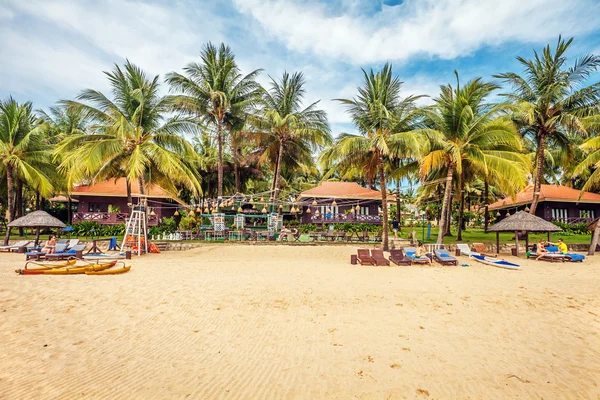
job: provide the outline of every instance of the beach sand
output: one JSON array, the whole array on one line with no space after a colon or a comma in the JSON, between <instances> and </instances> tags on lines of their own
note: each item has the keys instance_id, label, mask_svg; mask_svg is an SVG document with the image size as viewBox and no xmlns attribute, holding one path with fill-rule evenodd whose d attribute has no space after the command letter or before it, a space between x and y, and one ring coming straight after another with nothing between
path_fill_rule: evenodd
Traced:
<instances>
[{"instance_id":1,"label":"beach sand","mask_svg":"<svg viewBox=\"0 0 600 400\"><path fill-rule=\"evenodd\" d=\"M18 276L12 270L23 267L23 254L0 254L0 399L71 399L75 398L152 399L183 398L206 399L511 399L600 399L600 256L582 263L554 264L521 260L522 271L498 269L460 257L470 267L374 267L350 265L349 258L357 246L225 245L211 245L184 252L170 252L133 259L131 272L116 276Z\"/></svg>"}]
</instances>

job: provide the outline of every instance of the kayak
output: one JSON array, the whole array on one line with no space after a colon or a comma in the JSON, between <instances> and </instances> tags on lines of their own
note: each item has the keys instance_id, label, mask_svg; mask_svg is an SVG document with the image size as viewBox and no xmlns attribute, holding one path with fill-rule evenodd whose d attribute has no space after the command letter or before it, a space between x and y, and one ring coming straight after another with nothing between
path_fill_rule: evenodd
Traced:
<instances>
[{"instance_id":1,"label":"kayak","mask_svg":"<svg viewBox=\"0 0 600 400\"><path fill-rule=\"evenodd\" d=\"M131 268L131 266L126 266L121 268L115 269L108 269L100 271L96 270L97 271L91 271L89 270L85 271L86 276L87 275L108 275L119 274L128 272Z\"/></svg>"},{"instance_id":2,"label":"kayak","mask_svg":"<svg viewBox=\"0 0 600 400\"><path fill-rule=\"evenodd\" d=\"M520 269L520 265L513 263L500 259L493 257L488 256L484 256L480 254L472 253L470 257L482 263L493 266L507 269L516 270Z\"/></svg>"},{"instance_id":3,"label":"kayak","mask_svg":"<svg viewBox=\"0 0 600 400\"><path fill-rule=\"evenodd\" d=\"M26 269L20 270L15 270L16 273L23 275L62 275L83 274L87 271L102 271L110 268L116 264L116 261L114 261L109 263L97 264L67 268L59 268L39 270Z\"/></svg>"}]
</instances>

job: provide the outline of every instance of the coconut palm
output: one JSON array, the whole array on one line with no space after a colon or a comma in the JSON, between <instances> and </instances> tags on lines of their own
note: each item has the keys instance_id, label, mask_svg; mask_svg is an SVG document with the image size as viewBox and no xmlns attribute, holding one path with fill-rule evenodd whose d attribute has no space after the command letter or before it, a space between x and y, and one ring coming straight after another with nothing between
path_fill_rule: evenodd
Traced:
<instances>
[{"instance_id":1,"label":"coconut palm","mask_svg":"<svg viewBox=\"0 0 600 400\"><path fill-rule=\"evenodd\" d=\"M283 166L296 167L313 163L312 153L318 149L331 143L330 129L325 111L317 108L318 101L303 108L303 100L306 92L303 74L298 72L291 75L285 72L280 80L271 79L271 85L269 91L264 91L261 98L260 107L257 113L249 117L249 121L255 130L257 140L263 152L261 159L262 164L269 162L274 168L273 176L272 195L273 200L277 199L279 193Z\"/></svg>"},{"instance_id":2,"label":"coconut palm","mask_svg":"<svg viewBox=\"0 0 600 400\"><path fill-rule=\"evenodd\" d=\"M178 133L189 133L196 132L196 122L179 116L165 118L171 107L168 99L159 95L159 76L149 79L141 69L127 61L123 69L116 65L112 72L105 72L110 82L114 99L112 100L98 91L87 89L78 96L76 101L63 101L62 104L67 106L73 113L79 113L91 123L88 128L91 133L76 132L65 137L55 150L56 157L62 159L58 169L66 173L68 186L87 180L100 180L117 177L125 176L128 183L138 180L141 194L145 194L146 182L160 183L164 189L174 194L178 191L175 185L179 184L197 195L201 189L197 173L190 163L197 157L191 145Z\"/></svg>"},{"instance_id":3,"label":"coconut palm","mask_svg":"<svg viewBox=\"0 0 600 400\"><path fill-rule=\"evenodd\" d=\"M383 234L383 249L388 251L388 212L386 166L390 158L417 154L419 146L417 138L412 132L417 116L415 102L418 97L410 96L404 99L400 95L402 83L393 73L391 64L385 64L382 70L376 73L372 69L369 73L363 70L364 78L363 86L359 87L357 97L350 99L338 99L346 108L360 134L342 134L336 142L335 148L329 156L340 161L342 169L350 173L352 169L363 168L367 177L378 176L382 200Z\"/></svg>"},{"instance_id":4,"label":"coconut palm","mask_svg":"<svg viewBox=\"0 0 600 400\"><path fill-rule=\"evenodd\" d=\"M218 49L213 44L207 43L201 53L201 63L189 63L184 69L185 75L173 72L167 75L167 83L171 86L171 90L181 92L181 94L173 96L171 100L176 108L186 113L200 117L206 124L213 124L216 128L216 132L218 152L218 198L223 196L223 166L224 132L227 127L240 126L239 119L245 119L245 114L250 111L256 102L260 92L260 86L255 80L262 70L256 70L245 76L241 74L234 57L232 50L223 43ZM235 142L232 141L232 149L236 149ZM237 163L237 156L232 160Z\"/></svg>"},{"instance_id":5,"label":"coconut palm","mask_svg":"<svg viewBox=\"0 0 600 400\"><path fill-rule=\"evenodd\" d=\"M0 173L5 174L7 182L7 219L9 223L14 219L16 210L14 189L18 182L23 182L45 195L51 195L53 186L47 175L48 171L53 168L49 161L50 152L42 132L38 127L39 123L33 113L31 102L20 104L12 98L0 102ZM3 243L7 246L10 229L8 229Z\"/></svg>"},{"instance_id":6,"label":"coconut palm","mask_svg":"<svg viewBox=\"0 0 600 400\"><path fill-rule=\"evenodd\" d=\"M570 131L580 134L588 133L580 118L598 113L598 104L600 100L600 82L585 86L585 80L600 66L600 57L588 55L576 59L571 67L567 67L566 53L574 38L564 41L560 35L553 53L549 45L544 48L541 55L534 51L534 58L529 60L522 57L516 58L524 66L524 76L512 72L494 75L513 89L512 93L503 94L513 105L512 116L518 124L522 134L532 140L536 147L536 166L533 178L534 192L530 213L534 214L538 205L541 185L544 178L544 167L547 146L554 141L559 141Z\"/></svg>"},{"instance_id":7,"label":"coconut palm","mask_svg":"<svg viewBox=\"0 0 600 400\"><path fill-rule=\"evenodd\" d=\"M502 109L502 105L488 106L484 101L497 86L477 78L461 86L457 79L457 87L453 88L450 84L441 87L441 94L435 101L435 105L425 110L427 128L417 131L428 139L425 144L421 161L421 175L429 181L436 178L446 180L437 243L443 243L443 237L448 228L453 178L456 174L458 185L463 190L467 174L476 172L483 176L497 175L509 193L513 193L525 186L527 161L526 156L520 153L522 146L521 139L515 126L510 120L497 116Z\"/></svg>"},{"instance_id":8,"label":"coconut palm","mask_svg":"<svg viewBox=\"0 0 600 400\"><path fill-rule=\"evenodd\" d=\"M585 183L582 188L581 193L600 187L600 136L595 136L579 146L580 150L584 152L585 157L575 168L572 174L576 177L585 177ZM582 119L585 127L596 134L600 131L600 114ZM588 254L593 256L600 237L600 223L596 223L596 227L592 237L592 242L589 249Z\"/></svg>"}]
</instances>

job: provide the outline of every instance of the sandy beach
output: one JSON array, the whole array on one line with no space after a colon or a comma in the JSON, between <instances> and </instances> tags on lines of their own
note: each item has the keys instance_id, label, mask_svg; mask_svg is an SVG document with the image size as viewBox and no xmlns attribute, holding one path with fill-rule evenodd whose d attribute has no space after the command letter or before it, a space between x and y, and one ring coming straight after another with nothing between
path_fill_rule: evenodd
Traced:
<instances>
[{"instance_id":1,"label":"sandy beach","mask_svg":"<svg viewBox=\"0 0 600 400\"><path fill-rule=\"evenodd\" d=\"M462 258L470 267L371 267L350 265L349 259L356 246L208 246L188 251L149 255L133 260L130 273L116 276L18 276L12 271L23 266L23 254L0 254L0 399L62 399L85 398L156 399L178 398L211 399L508 399L600 399L600 257L581 263L554 264L521 260L522 271L502 270Z\"/></svg>"}]
</instances>

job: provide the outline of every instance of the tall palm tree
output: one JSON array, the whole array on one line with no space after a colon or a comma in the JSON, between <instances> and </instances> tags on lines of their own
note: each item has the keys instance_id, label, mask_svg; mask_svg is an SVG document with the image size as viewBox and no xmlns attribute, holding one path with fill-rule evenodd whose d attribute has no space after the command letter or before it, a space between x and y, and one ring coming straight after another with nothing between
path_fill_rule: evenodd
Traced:
<instances>
[{"instance_id":1,"label":"tall palm tree","mask_svg":"<svg viewBox=\"0 0 600 400\"><path fill-rule=\"evenodd\" d=\"M216 127L216 131L218 151L218 198L223 196L223 167L224 133L225 128L235 126L234 119L244 119L246 113L250 111L255 104L261 91L260 85L255 80L262 70L256 70L244 76L240 72L231 49L222 43L218 49L210 42L204 46L201 55L201 63L189 63L184 69L185 75L174 72L168 74L166 81L171 86L171 90L181 92L181 94L173 96L171 100L177 109L202 118L205 123L212 124ZM235 142L231 146L235 149Z\"/></svg>"},{"instance_id":2,"label":"tall palm tree","mask_svg":"<svg viewBox=\"0 0 600 400\"><path fill-rule=\"evenodd\" d=\"M541 55L534 51L534 58L529 60L522 57L516 58L524 66L524 76L512 72L494 75L513 88L513 93L503 94L513 105L513 118L519 125L522 134L530 138L536 145L536 164L534 176L534 194L530 213L535 214L539 199L541 185L544 178L544 167L547 145L552 141L559 140L569 131L581 134L587 134L581 118L598 113L598 104L600 100L600 82L585 86L585 80L600 66L600 57L593 55L586 55L575 60L571 67L566 66L567 60L566 53L574 38L564 41L560 35L553 53L549 45L544 48Z\"/></svg>"},{"instance_id":3,"label":"tall palm tree","mask_svg":"<svg viewBox=\"0 0 600 400\"><path fill-rule=\"evenodd\" d=\"M363 70L364 78L363 86L358 88L358 96L352 99L336 99L345 106L360 134L356 135L345 134L340 136L336 143L336 149L332 155L348 167L364 167L368 175L378 174L382 201L383 249L387 251L389 247L388 240L389 233L388 220L386 164L388 159L408 154L415 155L418 151L419 144L416 136L411 131L415 128L414 124L416 120L415 101L418 97L410 96L402 100L400 94L402 83L393 73L391 64L385 64L382 70L376 73L372 69L369 73Z\"/></svg>"},{"instance_id":4,"label":"tall palm tree","mask_svg":"<svg viewBox=\"0 0 600 400\"><path fill-rule=\"evenodd\" d=\"M489 106L484 102L490 93L498 88L495 84L483 82L479 77L461 87L456 73L458 87L454 88L449 84L441 87L441 94L435 101L435 105L425 110L427 128L417 131L428 139L425 144L421 161L421 172L423 177L446 179L437 243L443 243L443 237L448 228L453 178L455 174L460 188L463 189L467 171L476 171L482 176L489 176L491 171L497 176L501 178L508 192L514 193L525 185L527 161L526 155L520 154L522 147L521 139L514 125L509 119L497 116L502 109L503 105Z\"/></svg>"},{"instance_id":5,"label":"tall palm tree","mask_svg":"<svg viewBox=\"0 0 600 400\"><path fill-rule=\"evenodd\" d=\"M292 74L285 72L280 80L271 79L271 86L269 91L264 91L261 100L260 107L257 113L249 117L249 121L256 131L256 136L264 149L262 158L262 162L271 161L274 165L272 195L273 202L278 198L281 176L284 163L297 165L312 163L312 152L331 143L330 129L325 111L317 108L318 101L303 108L303 100L306 93L304 75L300 72Z\"/></svg>"},{"instance_id":6,"label":"tall palm tree","mask_svg":"<svg viewBox=\"0 0 600 400\"><path fill-rule=\"evenodd\" d=\"M581 193L600 187L600 136L596 136L582 143L579 147L584 153L586 157L574 168L573 175L577 177L585 177L585 183L581 189ZM588 129L596 134L600 131L600 115L596 115L582 119L583 123ZM588 253L590 255L594 255L596 247L600 238L600 224L597 219L595 229L593 233L592 240Z\"/></svg>"},{"instance_id":7,"label":"tall palm tree","mask_svg":"<svg viewBox=\"0 0 600 400\"><path fill-rule=\"evenodd\" d=\"M50 157L49 147L44 140L44 136L38 126L38 122L32 111L32 104L29 102L21 104L9 96L8 100L0 101L0 173L6 174L7 184L7 219L10 223L15 216L15 194L14 190L17 180L25 183L46 195L52 194L53 186L47 175L48 170L53 168L49 161ZM3 245L8 245L10 229L7 230Z\"/></svg>"},{"instance_id":8,"label":"tall palm tree","mask_svg":"<svg viewBox=\"0 0 600 400\"><path fill-rule=\"evenodd\" d=\"M89 130L92 134L77 132L65 137L55 150L55 156L61 158L59 169L66 172L68 187L85 180L99 180L125 176L129 186L132 181L138 180L141 194L145 194L146 182L159 182L164 189L174 194L178 193L175 185L180 184L195 194L199 194L200 188L197 172L190 164L197 156L192 147L179 133L186 132L196 132L196 122L179 116L165 118L170 109L170 102L164 97L159 95L159 76L149 79L141 69L127 61L123 69L116 65L112 72L105 72L110 82L114 99L112 100L100 92L90 89L84 90L78 97L78 101L65 101L61 103L90 121Z\"/></svg>"}]
</instances>

